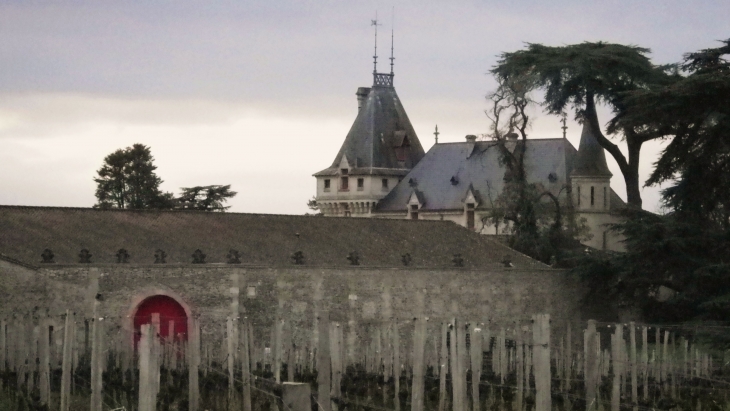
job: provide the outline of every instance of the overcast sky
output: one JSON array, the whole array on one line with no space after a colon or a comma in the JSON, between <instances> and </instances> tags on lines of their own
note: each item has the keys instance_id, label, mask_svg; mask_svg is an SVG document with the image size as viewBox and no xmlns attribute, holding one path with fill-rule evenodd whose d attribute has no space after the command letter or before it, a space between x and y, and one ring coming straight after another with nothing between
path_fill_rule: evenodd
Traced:
<instances>
[{"instance_id":1,"label":"overcast sky","mask_svg":"<svg viewBox=\"0 0 730 411\"><path fill-rule=\"evenodd\" d=\"M165 191L179 192L179 187L228 183L240 194L231 201L231 211L297 214L307 212L306 201L316 193L313 173L330 166L356 115L356 88L372 84L373 29L370 24L377 10L380 21L380 71L387 71L392 13L395 8L395 87L426 150L433 144L433 126L438 123L441 142L462 141L465 135L486 133L485 96L495 84L487 73L501 52L519 50L527 42L560 45L599 40L649 47L654 63L676 62L688 51L717 46L716 40L730 37L730 1L577 1L539 2L517 1L149 1L141 2L71 1L55 2L3 0L0 4L0 204L91 207L95 202L93 179L106 154L139 142L151 147ZM559 120L535 110L531 138L561 136ZM642 179L648 175L660 149L659 142L644 145ZM613 160L607 155L614 175L611 186L625 199L624 182ZM658 188L643 189L645 209L657 209ZM580 127L571 121L567 136L577 147Z\"/></svg>"}]
</instances>

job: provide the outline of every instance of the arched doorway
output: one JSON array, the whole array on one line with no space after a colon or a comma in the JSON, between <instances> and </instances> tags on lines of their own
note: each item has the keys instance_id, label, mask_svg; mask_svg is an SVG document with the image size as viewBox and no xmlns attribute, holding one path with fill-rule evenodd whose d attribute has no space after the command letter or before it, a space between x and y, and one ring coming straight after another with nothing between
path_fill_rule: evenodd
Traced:
<instances>
[{"instance_id":1,"label":"arched doorway","mask_svg":"<svg viewBox=\"0 0 730 411\"><path fill-rule=\"evenodd\" d=\"M160 335L162 339L166 339L173 338L178 341L182 341L187 340L187 317L185 309L174 298L164 295L155 295L145 299L138 305L133 318L133 322L135 339L135 347L140 338L141 334L140 330L142 325L151 323L153 314L157 313L160 317Z\"/></svg>"}]
</instances>

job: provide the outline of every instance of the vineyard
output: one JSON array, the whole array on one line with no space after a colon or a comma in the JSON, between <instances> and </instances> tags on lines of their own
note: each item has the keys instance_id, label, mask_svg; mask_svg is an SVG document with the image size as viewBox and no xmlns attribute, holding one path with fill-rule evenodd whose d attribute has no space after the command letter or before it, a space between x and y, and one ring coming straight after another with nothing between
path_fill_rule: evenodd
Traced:
<instances>
[{"instance_id":1,"label":"vineyard","mask_svg":"<svg viewBox=\"0 0 730 411\"><path fill-rule=\"evenodd\" d=\"M326 312L320 313L313 329L303 330L282 320L263 326L240 317L201 327L198 319L187 319L187 334L175 334L175 319L152 314L150 322L133 331L122 328L117 318L77 318L69 311L58 319L31 313L3 319L0 326L0 410L136 410L140 411L161 410L288 410L412 410L416 411L557 410L724 410L730 408L727 352L710 351L694 338L698 329L674 325L611 324L589 321L583 330L573 330L568 323L552 332L549 315L534 315L532 320L507 327L491 327L488 321L466 321L461 319L403 318L359 324L357 330L344 323L330 322Z\"/></svg>"}]
</instances>

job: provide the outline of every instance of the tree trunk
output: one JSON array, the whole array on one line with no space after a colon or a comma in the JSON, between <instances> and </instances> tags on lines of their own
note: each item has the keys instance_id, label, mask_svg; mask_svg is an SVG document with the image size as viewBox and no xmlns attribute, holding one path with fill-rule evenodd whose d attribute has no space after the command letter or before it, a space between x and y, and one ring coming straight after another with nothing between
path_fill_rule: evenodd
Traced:
<instances>
[{"instance_id":1,"label":"tree trunk","mask_svg":"<svg viewBox=\"0 0 730 411\"><path fill-rule=\"evenodd\" d=\"M604 135L601 129L597 116L593 92L588 92L586 96L586 107L584 111L584 121L588 121L593 130L598 143L615 159L623 175L626 184L627 200L628 205L640 209L642 206L638 173L641 146L643 142L641 139L630 131L624 129L629 155L628 161L620 150L617 145L608 140Z\"/></svg>"},{"instance_id":2,"label":"tree trunk","mask_svg":"<svg viewBox=\"0 0 730 411\"><path fill-rule=\"evenodd\" d=\"M624 173L624 178L626 186L627 196L627 201L628 205L640 210L642 207L642 202L640 190L639 173L639 163L641 147L643 143L635 136L627 133L626 137L629 157L628 164L629 173Z\"/></svg>"}]
</instances>

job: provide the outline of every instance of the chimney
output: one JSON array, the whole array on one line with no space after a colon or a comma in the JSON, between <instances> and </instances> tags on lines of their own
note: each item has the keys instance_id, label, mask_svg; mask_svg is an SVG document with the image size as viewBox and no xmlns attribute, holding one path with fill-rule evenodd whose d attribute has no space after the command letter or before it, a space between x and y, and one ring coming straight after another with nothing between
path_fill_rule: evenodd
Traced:
<instances>
[{"instance_id":1,"label":"chimney","mask_svg":"<svg viewBox=\"0 0 730 411\"><path fill-rule=\"evenodd\" d=\"M359 87L356 92L358 104L358 112L361 110L364 105L366 99L371 89L368 87Z\"/></svg>"},{"instance_id":2,"label":"chimney","mask_svg":"<svg viewBox=\"0 0 730 411\"><path fill-rule=\"evenodd\" d=\"M466 135L466 141L469 143L475 143L476 141L476 135Z\"/></svg>"}]
</instances>

